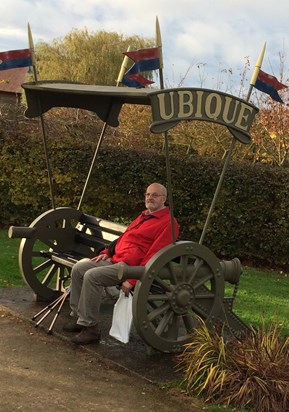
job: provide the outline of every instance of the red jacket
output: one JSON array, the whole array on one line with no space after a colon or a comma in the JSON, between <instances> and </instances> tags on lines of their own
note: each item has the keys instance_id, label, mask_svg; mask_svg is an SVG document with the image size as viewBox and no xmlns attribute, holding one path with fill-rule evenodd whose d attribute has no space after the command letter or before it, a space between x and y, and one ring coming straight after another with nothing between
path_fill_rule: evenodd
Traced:
<instances>
[{"instance_id":1,"label":"red jacket","mask_svg":"<svg viewBox=\"0 0 289 412\"><path fill-rule=\"evenodd\" d=\"M173 242L172 241L171 219L168 206L152 214L146 214L145 210L132 222L118 240L115 247L115 253L111 258L111 262L114 263L123 262L131 266L144 266L152 256L162 248ZM175 236L178 237L179 233L179 226L175 218ZM136 284L136 280L129 280L131 284ZM101 253L109 253L107 249Z\"/></svg>"}]
</instances>

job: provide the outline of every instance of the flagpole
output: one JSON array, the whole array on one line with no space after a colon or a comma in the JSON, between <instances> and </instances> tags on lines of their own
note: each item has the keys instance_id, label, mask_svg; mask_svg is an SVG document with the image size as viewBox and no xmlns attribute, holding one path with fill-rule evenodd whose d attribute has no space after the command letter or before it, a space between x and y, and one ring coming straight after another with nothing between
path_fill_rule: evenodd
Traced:
<instances>
[{"instance_id":1,"label":"flagpole","mask_svg":"<svg viewBox=\"0 0 289 412\"><path fill-rule=\"evenodd\" d=\"M48 174L48 178L51 198L52 208L55 209L55 202L54 198L53 185L51 169L49 159L47 145L47 139L45 126L39 97L38 96L37 102L39 107L40 119L42 131L43 142L46 164ZM34 49L34 44L31 31L30 25L28 22L28 39L30 51L31 51L32 63L34 78L35 83L37 84L38 82L36 66L35 54Z\"/></svg>"},{"instance_id":2,"label":"flagpole","mask_svg":"<svg viewBox=\"0 0 289 412\"><path fill-rule=\"evenodd\" d=\"M159 70L160 84L160 88L163 89L164 89L163 70L163 66L162 47L162 42L160 28L158 17L156 17L156 47L160 48L159 49L160 68Z\"/></svg>"},{"instance_id":3,"label":"flagpole","mask_svg":"<svg viewBox=\"0 0 289 412\"><path fill-rule=\"evenodd\" d=\"M94 154L90 167L84 186L79 203L77 209L78 210L79 210L82 204L83 200L88 184L90 178L92 173L93 168L95 164L98 153L107 127L107 122L106 120L103 124L102 130L99 138L97 146L95 150ZM116 83L116 87L118 87L121 82L128 65L129 60L128 56L125 56L122 63ZM111 108L111 104L108 109L108 110L106 118L108 118ZM127 52L130 51L130 46L128 46Z\"/></svg>"},{"instance_id":4,"label":"flagpole","mask_svg":"<svg viewBox=\"0 0 289 412\"><path fill-rule=\"evenodd\" d=\"M237 140L233 137L231 143L222 171L220 176L214 196L203 228L203 230L198 244L202 244L211 216L215 206L216 201L220 191L220 189L224 179L225 173L227 169ZM252 91L257 79L259 72L261 68L265 52L266 47L266 43L264 43L256 63L255 68L253 74L251 78L250 85L247 95L246 100L248 102L251 96Z\"/></svg>"},{"instance_id":5,"label":"flagpole","mask_svg":"<svg viewBox=\"0 0 289 412\"><path fill-rule=\"evenodd\" d=\"M249 101L253 88L254 87L260 71L262 64L266 48L266 43L265 41L262 48L255 66L255 68L250 81L250 87L247 96L246 100Z\"/></svg>"},{"instance_id":6,"label":"flagpole","mask_svg":"<svg viewBox=\"0 0 289 412\"><path fill-rule=\"evenodd\" d=\"M166 130L164 133L165 150L166 164L167 184L169 204L171 224L172 236L172 243L175 244L176 240L176 236L174 220L174 210L172 190L171 170L170 166L169 147L169 138L168 133ZM162 44L160 28L159 24L158 17L156 17L156 45L159 49L160 69L159 67L160 89L164 89L163 70Z\"/></svg>"},{"instance_id":7,"label":"flagpole","mask_svg":"<svg viewBox=\"0 0 289 412\"><path fill-rule=\"evenodd\" d=\"M122 63L116 83L116 87L118 87L122 80L126 70L127 70L130 59L129 58L126 54L125 56ZM131 51L130 50L130 46L128 46L127 52Z\"/></svg>"},{"instance_id":8,"label":"flagpole","mask_svg":"<svg viewBox=\"0 0 289 412\"><path fill-rule=\"evenodd\" d=\"M34 78L36 84L38 82L36 66L35 52L34 48L34 44L32 36L31 27L30 29L30 25L28 22L28 36L29 48L31 52L32 65Z\"/></svg>"}]
</instances>

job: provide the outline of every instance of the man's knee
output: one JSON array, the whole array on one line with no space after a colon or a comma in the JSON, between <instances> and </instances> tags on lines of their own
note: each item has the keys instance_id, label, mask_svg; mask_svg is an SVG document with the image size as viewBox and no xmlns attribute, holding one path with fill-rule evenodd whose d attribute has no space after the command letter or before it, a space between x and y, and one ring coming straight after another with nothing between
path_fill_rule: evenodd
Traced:
<instances>
[{"instance_id":1,"label":"man's knee","mask_svg":"<svg viewBox=\"0 0 289 412\"><path fill-rule=\"evenodd\" d=\"M102 271L102 268L98 267L94 267L92 268L86 268L85 272L84 270L83 273L83 280L86 281L97 281L97 280L100 275Z\"/></svg>"},{"instance_id":2,"label":"man's knee","mask_svg":"<svg viewBox=\"0 0 289 412\"><path fill-rule=\"evenodd\" d=\"M116 285L121 283L121 282L118 278L117 273L118 273L115 267L114 266L116 265L110 265L108 266L103 266L91 268L84 273L83 278L83 282L88 283L95 286L100 286L104 287Z\"/></svg>"},{"instance_id":3,"label":"man's knee","mask_svg":"<svg viewBox=\"0 0 289 412\"><path fill-rule=\"evenodd\" d=\"M83 277L86 272L89 268L88 266L88 262L90 262L90 259L86 258L75 263L73 267L72 268L71 274L71 278L82 277Z\"/></svg>"}]
</instances>

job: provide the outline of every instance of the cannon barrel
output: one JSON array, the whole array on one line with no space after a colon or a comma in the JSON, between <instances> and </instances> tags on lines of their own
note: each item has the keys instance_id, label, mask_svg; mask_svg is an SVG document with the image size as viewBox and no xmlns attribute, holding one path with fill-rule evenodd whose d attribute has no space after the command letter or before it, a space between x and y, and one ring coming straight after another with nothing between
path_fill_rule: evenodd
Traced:
<instances>
[{"instance_id":1,"label":"cannon barrel","mask_svg":"<svg viewBox=\"0 0 289 412\"><path fill-rule=\"evenodd\" d=\"M12 239L13 238L27 238L27 239L31 238L34 234L36 230L36 228L34 227L22 227L10 226L8 230L8 237Z\"/></svg>"},{"instance_id":2,"label":"cannon barrel","mask_svg":"<svg viewBox=\"0 0 289 412\"><path fill-rule=\"evenodd\" d=\"M238 283L243 270L241 264L240 260L237 258L233 258L233 259L229 261L225 261L225 260L220 261L220 264L222 268L222 272L224 276L225 281L227 281L232 284L236 284Z\"/></svg>"},{"instance_id":3,"label":"cannon barrel","mask_svg":"<svg viewBox=\"0 0 289 412\"><path fill-rule=\"evenodd\" d=\"M232 284L238 283L242 270L241 264L239 258L235 258L229 261L220 261L223 277L224 275L224 280ZM120 264L120 267L118 273L119 280L134 279L140 280L142 277L146 269L145 266L129 266L125 264ZM168 267L163 267L158 274L158 277L162 279L168 279L172 276ZM203 276L208 273L209 267L205 264L200 267L198 271L198 277ZM188 271L192 270L193 271L195 267L192 265L188 265ZM175 270L176 276L181 269L176 266Z\"/></svg>"},{"instance_id":4,"label":"cannon barrel","mask_svg":"<svg viewBox=\"0 0 289 412\"><path fill-rule=\"evenodd\" d=\"M140 280L145 270L145 267L143 266L129 266L123 263L119 263L118 278L121 280L131 279L135 279Z\"/></svg>"}]
</instances>

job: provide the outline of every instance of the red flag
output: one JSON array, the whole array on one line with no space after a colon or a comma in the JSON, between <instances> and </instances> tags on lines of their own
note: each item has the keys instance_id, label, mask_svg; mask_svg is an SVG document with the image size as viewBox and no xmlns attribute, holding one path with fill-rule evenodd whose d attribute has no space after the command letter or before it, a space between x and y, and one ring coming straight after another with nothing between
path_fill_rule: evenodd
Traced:
<instances>
[{"instance_id":1,"label":"red flag","mask_svg":"<svg viewBox=\"0 0 289 412\"><path fill-rule=\"evenodd\" d=\"M134 87L141 88L154 83L154 82L149 80L143 76L139 74L127 74L123 77L122 81L122 85L123 84L130 87Z\"/></svg>"},{"instance_id":2,"label":"red flag","mask_svg":"<svg viewBox=\"0 0 289 412\"><path fill-rule=\"evenodd\" d=\"M158 59L159 57L159 49L160 48L156 47L155 48L141 49L133 51L129 51L124 53L126 55L134 61L137 62L142 60L151 59Z\"/></svg>"},{"instance_id":3,"label":"red flag","mask_svg":"<svg viewBox=\"0 0 289 412\"><path fill-rule=\"evenodd\" d=\"M135 74L160 69L160 51L158 47L154 48L142 49L134 51L124 52L125 56L126 55L135 62L133 66L129 69L128 74Z\"/></svg>"},{"instance_id":4,"label":"red flag","mask_svg":"<svg viewBox=\"0 0 289 412\"><path fill-rule=\"evenodd\" d=\"M281 98L278 93L278 90L289 87L281 83L273 76L266 73L261 70L259 70L258 76L255 84L254 87L263 92L271 96L273 100L283 103L282 99Z\"/></svg>"},{"instance_id":5,"label":"red flag","mask_svg":"<svg viewBox=\"0 0 289 412\"><path fill-rule=\"evenodd\" d=\"M14 50L2 52L0 52L0 70L4 70L21 67L25 67L32 66L32 55L30 49L23 49L21 50Z\"/></svg>"},{"instance_id":6,"label":"red flag","mask_svg":"<svg viewBox=\"0 0 289 412\"><path fill-rule=\"evenodd\" d=\"M288 87L288 86L283 84L279 82L275 76L270 75L266 73L261 70L259 70L258 79L265 83L274 87L277 91Z\"/></svg>"}]
</instances>

